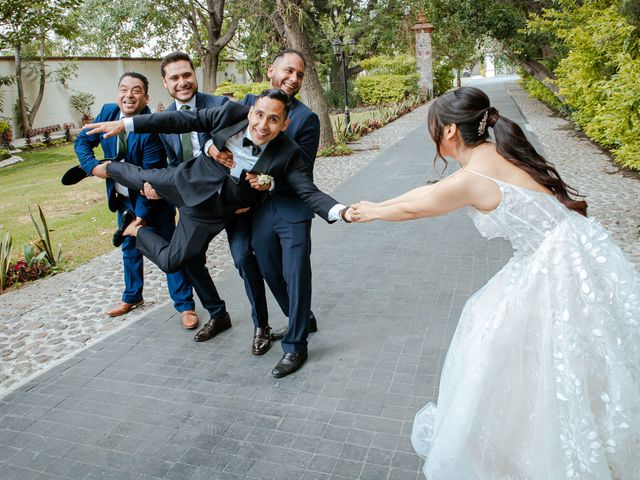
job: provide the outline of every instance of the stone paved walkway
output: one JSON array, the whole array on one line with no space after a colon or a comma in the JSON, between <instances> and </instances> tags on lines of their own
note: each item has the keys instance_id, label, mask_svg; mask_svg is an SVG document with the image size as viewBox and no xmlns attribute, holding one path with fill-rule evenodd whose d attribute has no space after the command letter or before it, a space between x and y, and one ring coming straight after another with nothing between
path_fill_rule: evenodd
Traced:
<instances>
[{"instance_id":1,"label":"stone paved walkway","mask_svg":"<svg viewBox=\"0 0 640 480\"><path fill-rule=\"evenodd\" d=\"M180 326L179 317L166 301L161 274L155 272L147 286L147 306L124 320L111 320L101 314L121 289L117 250L68 275L62 274L1 297L0 356L5 390L14 389L0 400L0 479L191 479L418 480L421 461L410 448L409 435L414 414L424 403L435 398L440 369L462 305L512 254L506 242L481 240L464 212L442 218L398 224L330 225L316 219L313 230L314 306L320 331L310 337L310 358L301 371L278 381L268 374L282 353L278 344L262 358L249 355L252 326L240 279L231 265L223 238L212 244L210 264L230 311L234 327L211 341L199 344ZM640 181L613 170L605 155L568 130L566 123L526 97L513 81L499 80L480 82L501 112L529 128L535 142L570 181L590 195L591 213L612 229L615 237L638 264L638 231L619 226L634 216ZM317 160L317 182L343 202L390 197L437 176L430 165L434 151L425 133L425 106L362 140L362 151L350 158ZM273 309L271 325L282 326L283 316ZM35 378L33 373L57 361L56 365Z\"/></svg>"}]
</instances>

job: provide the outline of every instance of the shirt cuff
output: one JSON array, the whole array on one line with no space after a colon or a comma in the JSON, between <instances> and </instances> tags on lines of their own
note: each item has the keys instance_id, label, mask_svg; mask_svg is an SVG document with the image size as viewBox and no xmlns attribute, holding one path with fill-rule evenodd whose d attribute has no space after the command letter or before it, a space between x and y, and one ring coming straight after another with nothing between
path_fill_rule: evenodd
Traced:
<instances>
[{"instance_id":1,"label":"shirt cuff","mask_svg":"<svg viewBox=\"0 0 640 480\"><path fill-rule=\"evenodd\" d=\"M124 123L126 133L131 133L135 131L133 117L124 117L122 119Z\"/></svg>"},{"instance_id":2,"label":"shirt cuff","mask_svg":"<svg viewBox=\"0 0 640 480\"><path fill-rule=\"evenodd\" d=\"M202 151L207 157L210 157L209 153L209 149L213 144L213 143L212 139L209 139L205 144Z\"/></svg>"},{"instance_id":3,"label":"shirt cuff","mask_svg":"<svg viewBox=\"0 0 640 480\"><path fill-rule=\"evenodd\" d=\"M328 217L329 221L333 221L342 220L340 216L340 211L345 208L346 208L346 206L342 204L336 204L335 206L331 208L328 214Z\"/></svg>"}]
</instances>

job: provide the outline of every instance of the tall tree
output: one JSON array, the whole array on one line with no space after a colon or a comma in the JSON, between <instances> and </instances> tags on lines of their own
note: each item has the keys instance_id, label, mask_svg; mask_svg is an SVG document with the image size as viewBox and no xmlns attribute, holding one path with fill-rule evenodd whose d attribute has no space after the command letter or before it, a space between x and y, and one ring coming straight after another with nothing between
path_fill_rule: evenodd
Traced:
<instances>
[{"instance_id":1,"label":"tall tree","mask_svg":"<svg viewBox=\"0 0 640 480\"><path fill-rule=\"evenodd\" d=\"M284 36L289 46L302 52L306 59L305 78L301 92L304 102L319 116L321 127L320 144L326 146L335 144L332 126L327 105L324 99L322 87L314 61L315 56L311 46L311 42L304 25L305 14L304 5L304 0L276 0L277 12L282 20L281 26L284 30Z\"/></svg>"},{"instance_id":2,"label":"tall tree","mask_svg":"<svg viewBox=\"0 0 640 480\"><path fill-rule=\"evenodd\" d=\"M71 48L79 53L92 53L128 55L135 51L143 49L156 54L168 50L178 49L195 51L197 59L203 68L203 91L214 92L217 86L216 77L221 51L226 47L234 36L238 25L239 17L232 13L230 20L224 21L229 15L225 8L226 0L140 0L133 2L126 0L114 0L108 3L101 0L86 0L83 5L82 19L85 26L83 35L94 42L84 42L83 46Z\"/></svg>"},{"instance_id":3,"label":"tall tree","mask_svg":"<svg viewBox=\"0 0 640 480\"><path fill-rule=\"evenodd\" d=\"M48 74L45 67L46 41L53 35L70 38L75 30L75 24L73 20L73 10L78 6L79 0L31 0L27 3L23 0L3 0L0 5L0 49L10 49L14 52L15 60L15 82L18 93L18 106L21 126L23 133L31 129L43 98ZM30 108L27 108L23 79L24 63L23 52L35 46L37 50L38 64L36 70L38 78L38 93Z\"/></svg>"}]
</instances>

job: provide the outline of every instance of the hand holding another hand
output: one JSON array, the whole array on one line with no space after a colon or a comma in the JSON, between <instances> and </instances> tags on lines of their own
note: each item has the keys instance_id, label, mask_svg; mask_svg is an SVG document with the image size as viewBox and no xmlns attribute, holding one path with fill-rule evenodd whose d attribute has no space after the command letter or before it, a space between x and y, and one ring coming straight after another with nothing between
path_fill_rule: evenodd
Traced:
<instances>
[{"instance_id":1,"label":"hand holding another hand","mask_svg":"<svg viewBox=\"0 0 640 480\"><path fill-rule=\"evenodd\" d=\"M362 201L351 205L350 209L347 211L346 215L349 215L351 220L356 223L362 223L369 222L375 220L375 210L379 207L377 203L366 201Z\"/></svg>"}]
</instances>

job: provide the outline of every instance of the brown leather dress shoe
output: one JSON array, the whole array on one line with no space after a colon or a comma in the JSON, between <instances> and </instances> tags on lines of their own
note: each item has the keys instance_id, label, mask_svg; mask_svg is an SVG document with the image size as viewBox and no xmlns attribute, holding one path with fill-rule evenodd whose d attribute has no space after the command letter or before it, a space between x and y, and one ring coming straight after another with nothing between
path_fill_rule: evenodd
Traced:
<instances>
[{"instance_id":1,"label":"brown leather dress shoe","mask_svg":"<svg viewBox=\"0 0 640 480\"><path fill-rule=\"evenodd\" d=\"M268 326L264 328L255 328L251 352L255 355L262 355L266 353L271 347L271 328Z\"/></svg>"},{"instance_id":2,"label":"brown leather dress shoe","mask_svg":"<svg viewBox=\"0 0 640 480\"><path fill-rule=\"evenodd\" d=\"M195 342L201 342L209 340L214 337L218 334L232 327L229 314L225 313L222 317L219 317L215 319L210 319L196 334L194 338Z\"/></svg>"},{"instance_id":3,"label":"brown leather dress shoe","mask_svg":"<svg viewBox=\"0 0 640 480\"><path fill-rule=\"evenodd\" d=\"M115 317L123 315L140 306L145 302L142 300L136 303L130 303L122 302L116 307L107 311L106 314L111 317Z\"/></svg>"},{"instance_id":4,"label":"brown leather dress shoe","mask_svg":"<svg viewBox=\"0 0 640 480\"><path fill-rule=\"evenodd\" d=\"M182 324L185 329L194 329L198 327L199 323L199 319L195 311L188 311L190 310L181 312L181 318Z\"/></svg>"}]
</instances>

